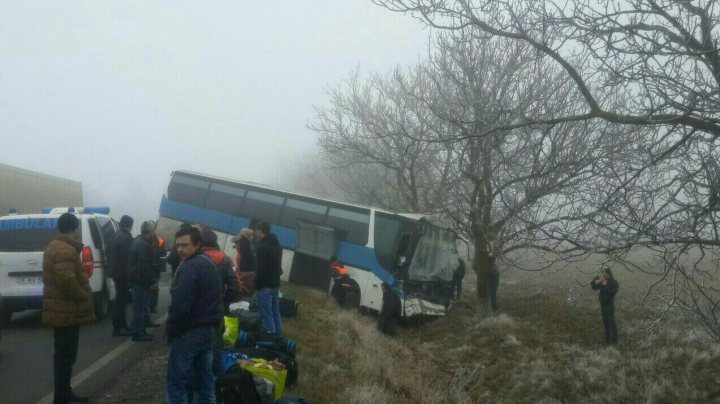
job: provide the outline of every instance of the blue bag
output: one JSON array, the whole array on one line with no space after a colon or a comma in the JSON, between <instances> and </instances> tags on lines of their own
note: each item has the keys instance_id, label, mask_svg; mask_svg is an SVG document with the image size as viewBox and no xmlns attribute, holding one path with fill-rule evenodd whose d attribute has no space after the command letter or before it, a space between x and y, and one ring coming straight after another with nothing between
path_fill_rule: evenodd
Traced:
<instances>
[{"instance_id":1,"label":"blue bag","mask_svg":"<svg viewBox=\"0 0 720 404\"><path fill-rule=\"evenodd\" d=\"M222 351L223 369L226 372L233 366L237 365L237 360L240 359L247 360L251 358L241 353L236 351L233 349Z\"/></svg>"}]
</instances>

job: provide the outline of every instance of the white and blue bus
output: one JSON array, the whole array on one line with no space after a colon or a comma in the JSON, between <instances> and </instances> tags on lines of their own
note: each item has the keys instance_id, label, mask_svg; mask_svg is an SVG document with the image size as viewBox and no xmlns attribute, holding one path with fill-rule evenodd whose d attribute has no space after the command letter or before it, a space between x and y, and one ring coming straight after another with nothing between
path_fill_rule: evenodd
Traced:
<instances>
[{"instance_id":1,"label":"white and blue bus","mask_svg":"<svg viewBox=\"0 0 720 404\"><path fill-rule=\"evenodd\" d=\"M270 223L283 249L282 280L321 289L332 293L333 284L329 270L331 257L335 257L347 267L360 307L379 311L382 304L381 284L386 281L403 300L403 315L407 317L417 315L444 316L448 295L446 286L457 263L456 233L432 224L418 215L397 214L374 208L282 191L267 186L225 179L184 171L175 171L161 202L157 233L171 243L181 223L202 223L218 234L218 244L231 257L236 256L230 238L244 228L254 228L261 220Z\"/></svg>"}]
</instances>

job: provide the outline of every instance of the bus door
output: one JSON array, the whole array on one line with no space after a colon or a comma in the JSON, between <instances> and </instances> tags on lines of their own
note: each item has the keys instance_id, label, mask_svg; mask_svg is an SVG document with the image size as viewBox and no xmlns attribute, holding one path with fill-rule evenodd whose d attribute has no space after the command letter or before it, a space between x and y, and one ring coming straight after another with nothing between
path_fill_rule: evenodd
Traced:
<instances>
[{"instance_id":1,"label":"bus door","mask_svg":"<svg viewBox=\"0 0 720 404\"><path fill-rule=\"evenodd\" d=\"M397 247L394 256L394 265L390 272L394 278L401 281L405 279L406 270L412 256L416 242L413 245L413 233L409 231L401 233L395 244ZM378 277L374 276L367 284L363 294L363 302L365 306L375 310L380 310L383 296L381 287L382 281Z\"/></svg>"},{"instance_id":2,"label":"bus door","mask_svg":"<svg viewBox=\"0 0 720 404\"><path fill-rule=\"evenodd\" d=\"M334 228L299 222L298 221L296 235L296 246L289 278L290 282L312 287L327 291L330 285L330 260L336 253L336 245L337 245Z\"/></svg>"}]
</instances>

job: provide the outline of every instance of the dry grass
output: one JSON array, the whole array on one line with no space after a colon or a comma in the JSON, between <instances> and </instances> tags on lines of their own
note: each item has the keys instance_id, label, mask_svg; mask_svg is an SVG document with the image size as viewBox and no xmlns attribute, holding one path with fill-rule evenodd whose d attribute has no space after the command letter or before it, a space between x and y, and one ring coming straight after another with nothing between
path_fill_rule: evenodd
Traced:
<instances>
[{"instance_id":1,"label":"dry grass","mask_svg":"<svg viewBox=\"0 0 720 404\"><path fill-rule=\"evenodd\" d=\"M479 322L474 318L474 297L470 293L457 304L449 316L423 325L403 328L397 338L384 337L375 331L374 319L340 309L323 294L292 285L282 287L302 302L300 317L286 322L286 333L298 341L298 362L301 367L300 382L287 394L307 397L321 403L679 403L706 403L720 390L720 347L700 341L685 323L669 324L649 336L632 327L644 312L636 306L636 297L631 287L622 288L626 295L618 298L618 316L621 344L610 348L601 344L603 337L597 296L588 292L578 300L568 301L567 290L554 279L521 279L506 277L500 293L502 313L495 317Z\"/></svg>"},{"instance_id":2,"label":"dry grass","mask_svg":"<svg viewBox=\"0 0 720 404\"><path fill-rule=\"evenodd\" d=\"M423 324L403 328L395 339L377 333L374 319L354 312L341 310L325 294L295 285L284 284L282 289L301 302L299 317L284 320L286 335L297 341L300 376L297 386L287 390L286 395L305 397L317 403L383 404L388 403L540 403L547 404L570 403L695 403L720 402L720 346L706 343L684 322L673 320L651 334L640 332L640 321L648 309L638 304L642 281L624 277L616 305L621 344L605 348L597 296L587 289L579 298L567 300L569 283L561 274L538 278L524 273L503 273L500 294L501 314L478 323L475 317L474 280L471 273L466 281L466 294L447 317ZM158 343L153 355L136 365L103 396L102 403L162 403L167 347Z\"/></svg>"}]
</instances>

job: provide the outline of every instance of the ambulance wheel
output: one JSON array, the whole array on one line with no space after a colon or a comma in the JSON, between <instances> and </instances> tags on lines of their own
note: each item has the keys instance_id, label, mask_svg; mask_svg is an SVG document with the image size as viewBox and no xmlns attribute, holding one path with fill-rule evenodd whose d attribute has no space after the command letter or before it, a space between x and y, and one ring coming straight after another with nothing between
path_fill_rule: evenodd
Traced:
<instances>
[{"instance_id":1,"label":"ambulance wheel","mask_svg":"<svg viewBox=\"0 0 720 404\"><path fill-rule=\"evenodd\" d=\"M94 294L93 298L94 300L94 306L95 314L97 321L101 321L105 318L109 311L109 294L106 288L102 288L104 289L99 293Z\"/></svg>"}]
</instances>

